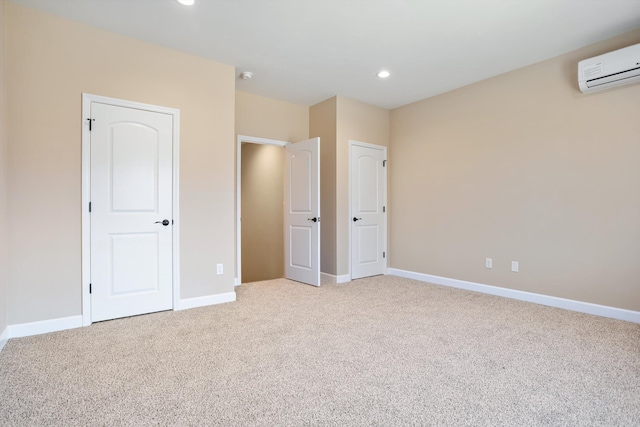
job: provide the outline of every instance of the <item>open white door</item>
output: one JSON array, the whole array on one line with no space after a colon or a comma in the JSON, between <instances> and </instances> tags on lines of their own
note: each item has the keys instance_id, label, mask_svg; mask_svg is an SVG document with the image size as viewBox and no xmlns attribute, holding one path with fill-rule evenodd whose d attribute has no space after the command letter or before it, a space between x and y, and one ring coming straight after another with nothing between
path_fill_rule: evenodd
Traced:
<instances>
[{"instance_id":1,"label":"open white door","mask_svg":"<svg viewBox=\"0 0 640 427\"><path fill-rule=\"evenodd\" d=\"M286 278L316 286L320 286L320 170L320 138L315 138L286 146L285 179L285 273Z\"/></svg>"},{"instance_id":2,"label":"open white door","mask_svg":"<svg viewBox=\"0 0 640 427\"><path fill-rule=\"evenodd\" d=\"M385 166L386 158L386 147L350 141L351 215L351 275L352 279L384 274L386 269L386 170Z\"/></svg>"}]
</instances>

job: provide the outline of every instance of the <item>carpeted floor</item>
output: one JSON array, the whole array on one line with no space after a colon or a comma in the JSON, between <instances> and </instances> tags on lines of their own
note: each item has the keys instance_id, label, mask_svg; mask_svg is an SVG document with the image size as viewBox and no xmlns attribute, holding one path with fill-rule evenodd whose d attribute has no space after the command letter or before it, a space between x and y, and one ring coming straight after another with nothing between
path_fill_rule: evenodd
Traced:
<instances>
[{"instance_id":1,"label":"carpeted floor","mask_svg":"<svg viewBox=\"0 0 640 427\"><path fill-rule=\"evenodd\" d=\"M110 425L285 426L504 425L515 426L538 425L640 426L640 325L387 276L382 276L339 285L326 283L320 289L281 279L244 285L238 288L238 302L178 312L166 312L94 324L90 327L11 340L0 354L0 426L71 426Z\"/></svg>"}]
</instances>

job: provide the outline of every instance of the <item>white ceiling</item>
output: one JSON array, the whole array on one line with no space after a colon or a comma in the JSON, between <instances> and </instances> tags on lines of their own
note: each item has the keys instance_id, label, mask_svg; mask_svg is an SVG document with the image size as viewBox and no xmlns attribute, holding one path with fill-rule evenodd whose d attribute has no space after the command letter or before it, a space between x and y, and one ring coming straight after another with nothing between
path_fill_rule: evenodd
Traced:
<instances>
[{"instance_id":1,"label":"white ceiling","mask_svg":"<svg viewBox=\"0 0 640 427\"><path fill-rule=\"evenodd\" d=\"M195 6L185 7L172 0L12 0L17 3L128 36L162 45L235 66L237 74L248 69L255 74L252 80L237 80L237 89L244 91L305 105L312 105L337 94L389 109L429 97L594 43L640 27L640 0L196 0ZM393 74L387 80L380 80L375 73L386 68Z\"/></svg>"}]
</instances>

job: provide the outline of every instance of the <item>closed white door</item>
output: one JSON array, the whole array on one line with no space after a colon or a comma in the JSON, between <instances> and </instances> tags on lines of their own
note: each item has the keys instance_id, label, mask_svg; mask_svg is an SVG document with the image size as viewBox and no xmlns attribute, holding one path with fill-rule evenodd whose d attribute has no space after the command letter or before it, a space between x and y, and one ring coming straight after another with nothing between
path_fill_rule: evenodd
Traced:
<instances>
[{"instance_id":1,"label":"closed white door","mask_svg":"<svg viewBox=\"0 0 640 427\"><path fill-rule=\"evenodd\" d=\"M320 138L314 138L309 140L287 145L286 150L285 175L285 277L289 279L320 287L320 191L319 162Z\"/></svg>"},{"instance_id":2,"label":"closed white door","mask_svg":"<svg viewBox=\"0 0 640 427\"><path fill-rule=\"evenodd\" d=\"M90 167L91 191L91 321L97 321L172 309L172 168L173 118L168 114L91 102L91 162Z\"/></svg>"},{"instance_id":3,"label":"closed white door","mask_svg":"<svg viewBox=\"0 0 640 427\"><path fill-rule=\"evenodd\" d=\"M352 279L384 274L386 267L386 164L386 147L368 145L351 142L350 147L351 220L351 275Z\"/></svg>"}]
</instances>

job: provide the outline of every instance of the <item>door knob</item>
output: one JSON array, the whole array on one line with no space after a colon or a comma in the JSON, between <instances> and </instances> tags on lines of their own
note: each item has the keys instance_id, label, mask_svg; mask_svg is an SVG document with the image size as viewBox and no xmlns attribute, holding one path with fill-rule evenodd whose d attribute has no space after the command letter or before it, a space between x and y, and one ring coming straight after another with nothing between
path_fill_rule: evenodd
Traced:
<instances>
[{"instance_id":1,"label":"door knob","mask_svg":"<svg viewBox=\"0 0 640 427\"><path fill-rule=\"evenodd\" d=\"M316 217L312 218L308 218L307 220L314 222L317 222L318 220L318 218Z\"/></svg>"},{"instance_id":2,"label":"door knob","mask_svg":"<svg viewBox=\"0 0 640 427\"><path fill-rule=\"evenodd\" d=\"M168 226L170 223L171 222L167 219L162 220L164 221L158 221L154 222L157 224L159 223L163 225L164 226Z\"/></svg>"},{"instance_id":3,"label":"door knob","mask_svg":"<svg viewBox=\"0 0 640 427\"><path fill-rule=\"evenodd\" d=\"M362 220L362 218L359 218L353 217L353 222L357 222L358 220Z\"/></svg>"}]
</instances>

